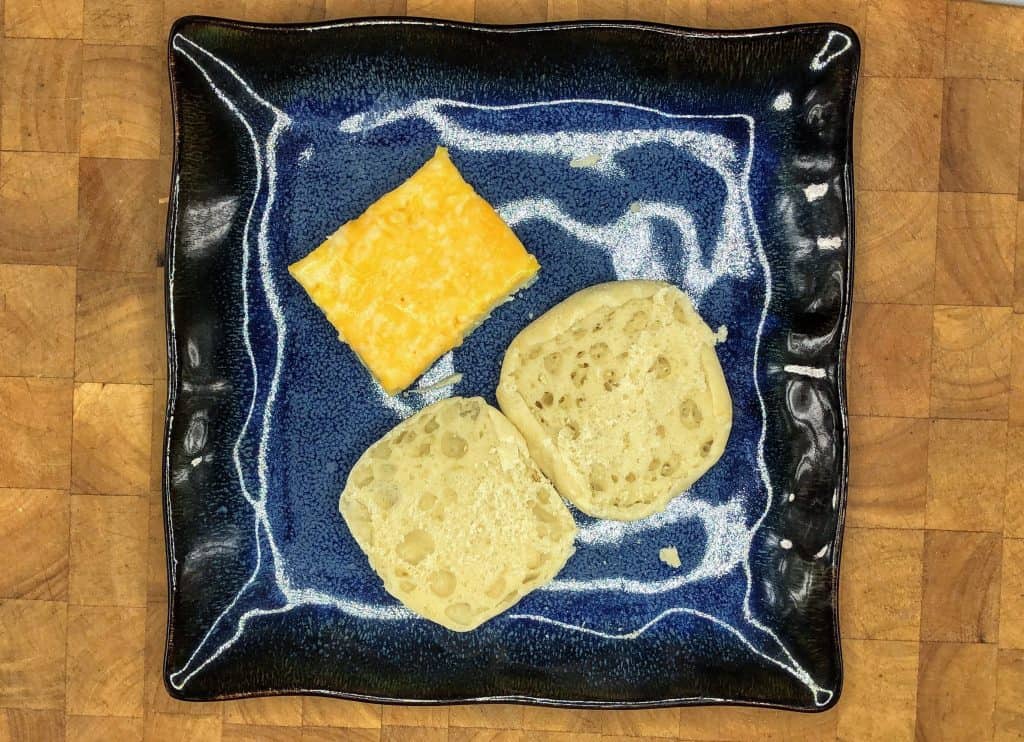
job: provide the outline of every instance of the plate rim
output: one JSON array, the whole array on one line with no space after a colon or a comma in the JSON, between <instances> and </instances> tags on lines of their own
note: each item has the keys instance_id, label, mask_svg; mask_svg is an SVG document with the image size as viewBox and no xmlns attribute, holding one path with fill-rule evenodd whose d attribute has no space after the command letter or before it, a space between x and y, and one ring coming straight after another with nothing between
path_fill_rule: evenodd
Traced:
<instances>
[{"instance_id":1,"label":"plate rim","mask_svg":"<svg viewBox=\"0 0 1024 742\"><path fill-rule=\"evenodd\" d=\"M166 692L179 702L202 703L273 696L324 697L388 705L441 706L505 703L554 708L613 710L692 707L696 706L779 709L809 714L823 713L835 707L842 694L845 676L840 629L840 577L849 485L849 463L850 453L847 372L856 252L854 170L854 121L861 71L862 45L857 31L839 22L805 22L754 28L708 29L642 20L567 20L504 24L409 16L364 16L309 22L260 22L191 13L177 18L169 27L166 48L166 64L171 103L172 145L169 192L163 251L165 346L167 353L167 392L161 454L161 509L165 551L164 563L167 586L167 615L161 678ZM417 699L318 689L263 689L255 691L221 692L200 699L172 686L168 664L174 635L173 535L169 519L171 430L180 379L174 327L171 312L172 272L168 270L175 252L176 226L178 218L182 123L177 92L173 41L186 25L197 23L220 26L230 29L289 33L369 26L397 25L448 28L485 33L506 34L600 28L651 32L689 38L732 39L778 36L804 31L826 31L843 33L851 40L852 57L844 148L846 163L843 173L845 224L848 235L844 293L839 310L839 342L836 353L837 429L842 432L842 444L836 448L840 461L836 485L839 499L831 564L835 577L831 588L832 624L836 650L836 688L826 704L811 706L751 700L706 697L674 698L639 701L590 701L582 699L555 699L521 694L444 699Z\"/></svg>"}]
</instances>

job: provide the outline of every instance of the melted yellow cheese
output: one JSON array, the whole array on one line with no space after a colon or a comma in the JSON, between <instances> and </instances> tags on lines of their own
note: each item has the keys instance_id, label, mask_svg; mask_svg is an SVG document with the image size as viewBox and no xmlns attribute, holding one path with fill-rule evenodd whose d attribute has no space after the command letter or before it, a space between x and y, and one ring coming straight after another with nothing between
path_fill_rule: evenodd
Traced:
<instances>
[{"instance_id":1,"label":"melted yellow cheese","mask_svg":"<svg viewBox=\"0 0 1024 742\"><path fill-rule=\"evenodd\" d=\"M391 395L407 387L439 357L455 346L506 297L533 278L540 266L491 206L463 179L444 148L438 148L433 157L404 183L375 202L361 216L343 225L315 250L288 269L387 392Z\"/></svg>"}]
</instances>

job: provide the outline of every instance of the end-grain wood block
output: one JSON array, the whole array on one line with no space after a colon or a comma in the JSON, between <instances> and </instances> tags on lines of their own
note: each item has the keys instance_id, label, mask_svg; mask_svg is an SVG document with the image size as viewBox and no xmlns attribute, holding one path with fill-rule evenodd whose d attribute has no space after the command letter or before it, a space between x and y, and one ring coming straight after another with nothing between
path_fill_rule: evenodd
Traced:
<instances>
[{"instance_id":1,"label":"end-grain wood block","mask_svg":"<svg viewBox=\"0 0 1024 742\"><path fill-rule=\"evenodd\" d=\"M134 717L141 716L143 711L144 648L145 640L145 608L76 606L71 604L68 608L67 650L67 713L80 715Z\"/></svg>"},{"instance_id":2,"label":"end-grain wood block","mask_svg":"<svg viewBox=\"0 0 1024 742\"><path fill-rule=\"evenodd\" d=\"M1017 190L1019 149L1021 136L1021 111L1022 83L1015 81L963 79L946 79L943 97L941 168L940 184L943 191L1016 194Z\"/></svg>"},{"instance_id":3,"label":"end-grain wood block","mask_svg":"<svg viewBox=\"0 0 1024 742\"><path fill-rule=\"evenodd\" d=\"M455 20L472 21L475 13L475 0L406 0L407 14L411 16L434 18L443 18Z\"/></svg>"},{"instance_id":4,"label":"end-grain wood block","mask_svg":"<svg viewBox=\"0 0 1024 742\"><path fill-rule=\"evenodd\" d=\"M674 24L693 27L703 27L707 25L707 0L671 0L667 5L665 22Z\"/></svg>"},{"instance_id":5,"label":"end-grain wood block","mask_svg":"<svg viewBox=\"0 0 1024 742\"><path fill-rule=\"evenodd\" d=\"M1012 318L1012 338L1010 387L1011 387L1008 418L1011 425L1024 425L1024 314L1015 314Z\"/></svg>"},{"instance_id":6,"label":"end-grain wood block","mask_svg":"<svg viewBox=\"0 0 1024 742\"><path fill-rule=\"evenodd\" d=\"M547 20L551 21L572 20L580 18L578 0L547 0Z\"/></svg>"},{"instance_id":7,"label":"end-grain wood block","mask_svg":"<svg viewBox=\"0 0 1024 742\"><path fill-rule=\"evenodd\" d=\"M921 640L971 643L980 642L994 643L1000 630L998 612L1000 590L1001 540L1000 534L950 531L928 531L925 535L924 568L921 632Z\"/></svg>"},{"instance_id":8,"label":"end-grain wood block","mask_svg":"<svg viewBox=\"0 0 1024 742\"><path fill-rule=\"evenodd\" d=\"M866 190L889 191L935 191L938 185L942 100L942 81L929 79L865 78L858 96L862 131L869 133L861 137L856 176L858 187Z\"/></svg>"},{"instance_id":9,"label":"end-grain wood block","mask_svg":"<svg viewBox=\"0 0 1024 742\"><path fill-rule=\"evenodd\" d=\"M70 482L71 466L70 420L68 416L72 403L72 384L68 380L0 377L0 451L0 487L67 489Z\"/></svg>"},{"instance_id":10,"label":"end-grain wood block","mask_svg":"<svg viewBox=\"0 0 1024 742\"><path fill-rule=\"evenodd\" d=\"M923 642L920 647L917 725L917 740L983 740L992 738L992 720L995 703L996 646L987 644L968 644Z\"/></svg>"},{"instance_id":11,"label":"end-grain wood block","mask_svg":"<svg viewBox=\"0 0 1024 742\"><path fill-rule=\"evenodd\" d=\"M243 0L243 16L247 19L255 21L280 23L289 22L306 22L322 20L324 16L324 0L289 0L289 2L279 2L279 0Z\"/></svg>"},{"instance_id":12,"label":"end-grain wood block","mask_svg":"<svg viewBox=\"0 0 1024 742\"><path fill-rule=\"evenodd\" d=\"M918 671L918 643L913 641L877 641L845 639L843 643L844 675L842 697L838 707L838 739L862 742L912 742L914 738L917 696L916 691Z\"/></svg>"},{"instance_id":13,"label":"end-grain wood block","mask_svg":"<svg viewBox=\"0 0 1024 742\"><path fill-rule=\"evenodd\" d=\"M847 528L844 535L840 601L843 635L851 638L917 641L919 633L921 604L922 559L924 538L922 531Z\"/></svg>"},{"instance_id":14,"label":"end-grain wood block","mask_svg":"<svg viewBox=\"0 0 1024 742\"><path fill-rule=\"evenodd\" d=\"M1001 649L998 654L997 686L998 690L994 720L995 733L994 742L1018 741L1024 737L1024 651Z\"/></svg>"},{"instance_id":15,"label":"end-grain wood block","mask_svg":"<svg viewBox=\"0 0 1024 742\"><path fill-rule=\"evenodd\" d=\"M787 7L787 23L826 22L843 23L853 28L860 36L863 45L865 36L867 0L788 0Z\"/></svg>"},{"instance_id":16,"label":"end-grain wood block","mask_svg":"<svg viewBox=\"0 0 1024 742\"><path fill-rule=\"evenodd\" d=\"M475 7L475 19L480 22L491 23L519 23L544 21L547 17L547 0L512 0L505 2L490 0L476 0ZM329 12L332 4L329 0Z\"/></svg>"},{"instance_id":17,"label":"end-grain wood block","mask_svg":"<svg viewBox=\"0 0 1024 742\"><path fill-rule=\"evenodd\" d=\"M5 150L67 152L77 152L78 142L81 84L81 42L76 40L36 39L7 39L2 48L3 83L0 92L0 146Z\"/></svg>"},{"instance_id":18,"label":"end-grain wood block","mask_svg":"<svg viewBox=\"0 0 1024 742\"><path fill-rule=\"evenodd\" d=\"M889 304L854 304L848 361L849 412L856 415L915 417L928 417L931 363L932 308L925 306L912 306Z\"/></svg>"},{"instance_id":19,"label":"end-grain wood block","mask_svg":"<svg viewBox=\"0 0 1024 742\"><path fill-rule=\"evenodd\" d=\"M168 587L167 576L166 546L164 530L164 522L162 500L162 493L151 493L149 497L148 516L147 581L147 600L151 604L157 603L166 604Z\"/></svg>"},{"instance_id":20,"label":"end-grain wood block","mask_svg":"<svg viewBox=\"0 0 1024 742\"><path fill-rule=\"evenodd\" d=\"M302 698L302 718L304 726L341 728L346 729L380 729L381 725L382 709L380 705L339 699L308 696Z\"/></svg>"},{"instance_id":21,"label":"end-grain wood block","mask_svg":"<svg viewBox=\"0 0 1024 742\"><path fill-rule=\"evenodd\" d=\"M998 532L1001 528L1004 489L1006 484L1006 424L1000 421L934 420L930 422L929 459L929 479L926 510L926 525L929 529Z\"/></svg>"},{"instance_id":22,"label":"end-grain wood block","mask_svg":"<svg viewBox=\"0 0 1024 742\"><path fill-rule=\"evenodd\" d=\"M448 708L443 706L409 706L383 705L382 710L382 725L396 727L423 727L447 729L449 725L448 720Z\"/></svg>"},{"instance_id":23,"label":"end-grain wood block","mask_svg":"<svg viewBox=\"0 0 1024 742\"><path fill-rule=\"evenodd\" d=\"M143 742L143 718L118 717L110 716L68 716L67 721L67 739L77 742L108 742L114 740L121 742Z\"/></svg>"},{"instance_id":24,"label":"end-grain wood block","mask_svg":"<svg viewBox=\"0 0 1024 742\"><path fill-rule=\"evenodd\" d=\"M522 729L523 706L512 704L469 704L450 706L449 711L449 723L452 728L458 727L500 729Z\"/></svg>"},{"instance_id":25,"label":"end-grain wood block","mask_svg":"<svg viewBox=\"0 0 1024 742\"><path fill-rule=\"evenodd\" d=\"M1016 313L1024 313L1024 126L1022 126L1022 142L1021 149L1022 165L1021 169L1022 173L1018 196L1016 231L1017 240L1016 245L1014 278L1015 284L1014 309ZM1024 120L1024 110L1022 110L1022 120Z\"/></svg>"},{"instance_id":26,"label":"end-grain wood block","mask_svg":"<svg viewBox=\"0 0 1024 742\"><path fill-rule=\"evenodd\" d=\"M500 730L492 729L458 728L452 728L449 732L448 742L527 742L524 731L507 729Z\"/></svg>"},{"instance_id":27,"label":"end-grain wood block","mask_svg":"<svg viewBox=\"0 0 1024 742\"><path fill-rule=\"evenodd\" d=\"M204 15L226 17L240 17L239 3L235 0L164 0L163 7L163 28L168 34L172 24L179 18L189 15Z\"/></svg>"},{"instance_id":28,"label":"end-grain wood block","mask_svg":"<svg viewBox=\"0 0 1024 742\"><path fill-rule=\"evenodd\" d=\"M79 739L69 734L65 737L64 711L52 710L33 710L14 708L0 709L0 739L18 742L22 740L48 740Z\"/></svg>"},{"instance_id":29,"label":"end-grain wood block","mask_svg":"<svg viewBox=\"0 0 1024 742\"><path fill-rule=\"evenodd\" d=\"M0 604L0 707L12 707L22 709L63 709L65 701L65 640L67 629L67 608L64 603L34 600L2 600Z\"/></svg>"},{"instance_id":30,"label":"end-grain wood block","mask_svg":"<svg viewBox=\"0 0 1024 742\"><path fill-rule=\"evenodd\" d=\"M675 739L678 734L680 715L678 708L664 708L660 709L612 710L592 711L598 716L603 737L641 738L654 740L659 739Z\"/></svg>"},{"instance_id":31,"label":"end-grain wood block","mask_svg":"<svg viewBox=\"0 0 1024 742\"><path fill-rule=\"evenodd\" d=\"M163 299L157 295L153 273L129 273L79 270L78 279L75 354L75 380L132 383L150 383L154 377L156 362L154 356L156 344L158 305Z\"/></svg>"},{"instance_id":32,"label":"end-grain wood block","mask_svg":"<svg viewBox=\"0 0 1024 742\"><path fill-rule=\"evenodd\" d=\"M1012 345L1012 309L996 307L961 307L935 306L934 311L934 329L932 353L931 392L931 415L938 418L1008 419L1009 405L1011 349Z\"/></svg>"},{"instance_id":33,"label":"end-grain wood block","mask_svg":"<svg viewBox=\"0 0 1024 742\"><path fill-rule=\"evenodd\" d=\"M730 720L736 709L725 707L695 707L680 707L680 738L684 740L692 740L702 742L717 742L723 739L722 726L730 723Z\"/></svg>"},{"instance_id":34,"label":"end-grain wood block","mask_svg":"<svg viewBox=\"0 0 1024 742\"><path fill-rule=\"evenodd\" d=\"M166 81L163 60L157 47L86 44L83 49L82 109L80 151L84 157L139 159L157 159L160 151L160 103Z\"/></svg>"},{"instance_id":35,"label":"end-grain wood block","mask_svg":"<svg viewBox=\"0 0 1024 742\"><path fill-rule=\"evenodd\" d=\"M150 429L152 414L151 387L140 385L84 383L75 386L74 412L72 491L82 493L121 495L140 495L149 492L149 475Z\"/></svg>"},{"instance_id":36,"label":"end-grain wood block","mask_svg":"<svg viewBox=\"0 0 1024 742\"><path fill-rule=\"evenodd\" d=\"M303 727L301 734L301 742L338 742L338 730L333 728ZM345 731L345 742L380 742L383 733L378 729L349 729Z\"/></svg>"},{"instance_id":37,"label":"end-grain wood block","mask_svg":"<svg viewBox=\"0 0 1024 742\"><path fill-rule=\"evenodd\" d=\"M0 263L75 265L77 252L78 158L72 154L15 152L0 152Z\"/></svg>"},{"instance_id":38,"label":"end-grain wood block","mask_svg":"<svg viewBox=\"0 0 1024 742\"><path fill-rule=\"evenodd\" d=\"M154 379L152 397L152 413L151 432L149 488L152 493L159 493L162 489L165 426L166 422L167 388L167 380L163 378Z\"/></svg>"},{"instance_id":39,"label":"end-grain wood block","mask_svg":"<svg viewBox=\"0 0 1024 742\"><path fill-rule=\"evenodd\" d=\"M80 244L78 264L81 268L116 271L149 272L157 268L158 256L162 251L163 222L166 206L160 203L160 199L166 197L166 183L162 183L159 174L160 164L158 160L139 160L82 158L79 170L80 195L79 202L79 230Z\"/></svg>"},{"instance_id":40,"label":"end-grain wood block","mask_svg":"<svg viewBox=\"0 0 1024 742\"><path fill-rule=\"evenodd\" d=\"M1024 80L1024 44L1020 44L1024 36L1024 14L1015 8L974 2L951 2L948 6L946 41L945 73L948 77L990 79Z\"/></svg>"},{"instance_id":41,"label":"end-grain wood block","mask_svg":"<svg viewBox=\"0 0 1024 742\"><path fill-rule=\"evenodd\" d=\"M380 730L380 742L449 742L448 729L429 727L397 727L385 727ZM579 740L581 742L600 742L595 735L594 739ZM311 739L318 740L327 740L331 737L317 736ZM543 739L542 735L538 735L537 742L550 742ZM363 742L357 737L355 742ZM321 730L318 735L323 735ZM359 730L365 732L371 730Z\"/></svg>"},{"instance_id":42,"label":"end-grain wood block","mask_svg":"<svg viewBox=\"0 0 1024 742\"><path fill-rule=\"evenodd\" d=\"M51 490L0 489L0 564L5 565L0 572L0 599L11 598L64 601L68 594L68 497L66 492Z\"/></svg>"},{"instance_id":43,"label":"end-grain wood block","mask_svg":"<svg viewBox=\"0 0 1024 742\"><path fill-rule=\"evenodd\" d=\"M922 419L850 416L851 461L846 516L848 525L862 527L919 529L924 527L928 474L928 456L929 422Z\"/></svg>"},{"instance_id":44,"label":"end-grain wood block","mask_svg":"<svg viewBox=\"0 0 1024 742\"><path fill-rule=\"evenodd\" d=\"M80 39L82 35L83 21L83 0L51 0L47 2L40 2L36 0L5 0L3 7L4 18L3 31L6 38L61 38Z\"/></svg>"},{"instance_id":45,"label":"end-grain wood block","mask_svg":"<svg viewBox=\"0 0 1024 742\"><path fill-rule=\"evenodd\" d=\"M74 364L74 314L71 310L74 305L76 274L74 268L58 266L18 265L0 265L0 348L17 348L16 352L0 352L0 376L35 376L70 377Z\"/></svg>"},{"instance_id":46,"label":"end-grain wood block","mask_svg":"<svg viewBox=\"0 0 1024 742\"><path fill-rule=\"evenodd\" d=\"M178 701L169 695L163 683L163 666L167 632L167 606L162 603L151 603L147 606L144 669L144 704L145 714L164 713L186 715L210 715L213 707L208 704Z\"/></svg>"},{"instance_id":47,"label":"end-grain wood block","mask_svg":"<svg viewBox=\"0 0 1024 742\"><path fill-rule=\"evenodd\" d=\"M1019 148L1020 163L1018 177L1018 198L1024 203L1024 99L1022 99L1021 126L1021 138Z\"/></svg>"},{"instance_id":48,"label":"end-grain wood block","mask_svg":"<svg viewBox=\"0 0 1024 742\"><path fill-rule=\"evenodd\" d=\"M1024 539L1004 539L1003 546L1002 583L1000 601L1000 624L999 645L1004 648L1024 650L1024 568Z\"/></svg>"},{"instance_id":49,"label":"end-grain wood block","mask_svg":"<svg viewBox=\"0 0 1024 742\"><path fill-rule=\"evenodd\" d=\"M222 737L222 721L212 708L211 713L201 716L183 716L159 713L151 714L145 718L144 739L149 740L158 740L162 742L197 742L204 741L219 742Z\"/></svg>"},{"instance_id":50,"label":"end-grain wood block","mask_svg":"<svg viewBox=\"0 0 1024 742\"><path fill-rule=\"evenodd\" d=\"M735 707L717 707L701 710L707 713L703 718L694 714L698 709L680 709L681 721L680 738L686 740L703 740L718 742L722 740L762 740L766 742L817 742L836 739L838 716L835 709L820 713L800 714L770 709Z\"/></svg>"},{"instance_id":51,"label":"end-grain wood block","mask_svg":"<svg viewBox=\"0 0 1024 742\"><path fill-rule=\"evenodd\" d=\"M156 301L154 320L154 330L152 336L153 347L154 379L166 381L167 375L167 323L165 285L165 268L161 267L152 272L154 283L154 294Z\"/></svg>"},{"instance_id":52,"label":"end-grain wood block","mask_svg":"<svg viewBox=\"0 0 1024 742\"><path fill-rule=\"evenodd\" d=\"M222 724L220 742L295 742L297 731L295 728L254 725ZM339 735L339 739L346 738Z\"/></svg>"},{"instance_id":53,"label":"end-grain wood block","mask_svg":"<svg viewBox=\"0 0 1024 742\"><path fill-rule=\"evenodd\" d=\"M545 732L570 732L579 734L600 733L600 721L585 710L526 706L523 710L523 729L536 733ZM384 707L386 715L388 707Z\"/></svg>"},{"instance_id":54,"label":"end-grain wood block","mask_svg":"<svg viewBox=\"0 0 1024 742\"><path fill-rule=\"evenodd\" d=\"M779 25L786 23L786 3L767 0L715 0L707 5L707 23L710 27L719 28L752 28Z\"/></svg>"},{"instance_id":55,"label":"end-grain wood block","mask_svg":"<svg viewBox=\"0 0 1024 742\"><path fill-rule=\"evenodd\" d=\"M329 19L353 17L404 15L406 11L406 5L405 0L326 0L325 7L325 17Z\"/></svg>"},{"instance_id":56,"label":"end-grain wood block","mask_svg":"<svg viewBox=\"0 0 1024 742\"><path fill-rule=\"evenodd\" d=\"M1007 472L1006 495L1004 513L1004 535L1013 538L1024 538L1024 427L1010 427L1007 434Z\"/></svg>"},{"instance_id":57,"label":"end-grain wood block","mask_svg":"<svg viewBox=\"0 0 1024 742\"><path fill-rule=\"evenodd\" d=\"M115 497L100 495L75 495L71 497L70 576L69 600L71 604L89 605L146 606L146 563L148 547L148 497Z\"/></svg>"},{"instance_id":58,"label":"end-grain wood block","mask_svg":"<svg viewBox=\"0 0 1024 742\"><path fill-rule=\"evenodd\" d=\"M854 285L854 298L858 301L876 303L932 304L936 254L938 199L937 193L867 191L857 195L857 276Z\"/></svg>"},{"instance_id":59,"label":"end-grain wood block","mask_svg":"<svg viewBox=\"0 0 1024 742\"><path fill-rule=\"evenodd\" d=\"M162 27L162 8L160 3L147 0L84 0L83 38L87 43L102 44L137 45L141 46L156 45L162 42L165 31Z\"/></svg>"},{"instance_id":60,"label":"end-grain wood block","mask_svg":"<svg viewBox=\"0 0 1024 742\"><path fill-rule=\"evenodd\" d=\"M646 11L656 15L659 9L659 0L578 0L578 6L581 17L603 20L627 18L639 20L643 20L642 14ZM478 13L481 4L491 3L495 0L477 0ZM664 2L661 2L663 16Z\"/></svg>"},{"instance_id":61,"label":"end-grain wood block","mask_svg":"<svg viewBox=\"0 0 1024 742\"><path fill-rule=\"evenodd\" d=\"M866 15L866 32L870 46L864 62L864 73L869 76L916 78L941 78L943 73L946 9L944 0L868 0Z\"/></svg>"},{"instance_id":62,"label":"end-grain wood block","mask_svg":"<svg viewBox=\"0 0 1024 742\"><path fill-rule=\"evenodd\" d=\"M1010 306L1013 300L1017 200L1013 195L961 193L942 193L939 197L936 267L935 272L935 301L940 304Z\"/></svg>"},{"instance_id":63,"label":"end-grain wood block","mask_svg":"<svg viewBox=\"0 0 1024 742\"><path fill-rule=\"evenodd\" d=\"M272 696L230 701L222 703L224 723L275 726L297 727L302 725L302 698L297 696Z\"/></svg>"}]
</instances>

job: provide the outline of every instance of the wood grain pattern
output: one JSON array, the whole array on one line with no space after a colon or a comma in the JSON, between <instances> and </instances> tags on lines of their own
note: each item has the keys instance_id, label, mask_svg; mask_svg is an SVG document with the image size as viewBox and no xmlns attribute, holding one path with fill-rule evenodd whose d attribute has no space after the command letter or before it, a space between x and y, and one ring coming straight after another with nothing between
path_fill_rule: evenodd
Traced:
<instances>
[{"instance_id":1,"label":"wood grain pattern","mask_svg":"<svg viewBox=\"0 0 1024 742\"><path fill-rule=\"evenodd\" d=\"M68 414L70 409L72 388L70 382L64 380L15 377L0 377L0 438L4 443L0 448L0 487L30 487L52 489L68 489L70 482L70 421Z\"/></svg>"},{"instance_id":2,"label":"wood grain pattern","mask_svg":"<svg viewBox=\"0 0 1024 742\"><path fill-rule=\"evenodd\" d=\"M146 607L146 578L145 565L148 543L148 497L116 497L101 495L72 495L71 500L69 603L80 605L109 605Z\"/></svg>"},{"instance_id":3,"label":"wood grain pattern","mask_svg":"<svg viewBox=\"0 0 1024 742\"><path fill-rule=\"evenodd\" d=\"M928 460L929 478L926 509L926 526L931 529L1000 532L1003 507L999 495L1006 489L1006 424L999 421L982 421L937 419L931 421Z\"/></svg>"},{"instance_id":4,"label":"wood grain pattern","mask_svg":"<svg viewBox=\"0 0 1024 742\"><path fill-rule=\"evenodd\" d=\"M156 269L162 246L164 210L159 200L165 196L169 178L158 178L160 164L158 160L100 159L82 157L79 166L79 267L99 270L133 272L144 272Z\"/></svg>"},{"instance_id":5,"label":"wood grain pattern","mask_svg":"<svg viewBox=\"0 0 1024 742\"><path fill-rule=\"evenodd\" d=\"M124 0L0 0L0 612L0 740L125 740L423 742L588 742L793 740L975 740L1005 742L1024 736L1024 364L1024 9L956 0ZM161 680L166 609L165 550L159 485L166 382L162 310L162 243L172 143L163 46L170 22L190 13L285 21L406 13L498 23L624 17L705 27L830 20L851 24L861 35L864 57L856 120L857 260L849 370L852 462L841 584L845 691L836 709L816 716L727 708L610 712L488 705L408 709L308 697L219 704L187 704L170 699Z\"/></svg>"},{"instance_id":6,"label":"wood grain pattern","mask_svg":"<svg viewBox=\"0 0 1024 742\"><path fill-rule=\"evenodd\" d=\"M923 528L925 524L925 509L927 497L929 422L924 419L852 416L850 421L851 460L847 506L847 523L852 526L887 528Z\"/></svg>"},{"instance_id":7,"label":"wood grain pattern","mask_svg":"<svg viewBox=\"0 0 1024 742\"><path fill-rule=\"evenodd\" d=\"M150 427L152 418L151 386L139 385L83 383L75 385L73 448L73 474L71 487L74 492L119 495L139 495L149 492Z\"/></svg>"},{"instance_id":8,"label":"wood grain pattern","mask_svg":"<svg viewBox=\"0 0 1024 742\"><path fill-rule=\"evenodd\" d=\"M138 717L143 713L145 618L146 608L81 606L69 605L68 609L67 648L67 713L95 716Z\"/></svg>"},{"instance_id":9,"label":"wood grain pattern","mask_svg":"<svg viewBox=\"0 0 1024 742\"><path fill-rule=\"evenodd\" d=\"M931 713L917 713L917 740L924 742L970 742L976 739L992 739L996 689L994 681L996 674L997 647L989 644L968 644L923 642L920 649L918 698L919 708L924 703ZM957 700L971 698L971 703L966 706L959 704Z\"/></svg>"},{"instance_id":10,"label":"wood grain pattern","mask_svg":"<svg viewBox=\"0 0 1024 742\"><path fill-rule=\"evenodd\" d=\"M0 265L0 347L9 348L17 347L19 351L0 354L0 376L35 376L68 377L73 375L75 318L72 310L76 287L76 271L73 267L33 265Z\"/></svg>"},{"instance_id":11,"label":"wood grain pattern","mask_svg":"<svg viewBox=\"0 0 1024 742\"><path fill-rule=\"evenodd\" d=\"M987 193L1017 193L1019 147L1021 135L1021 83L1014 81L946 78L943 96L942 146L940 186L943 191L963 191Z\"/></svg>"},{"instance_id":12,"label":"wood grain pattern","mask_svg":"<svg viewBox=\"0 0 1024 742\"><path fill-rule=\"evenodd\" d=\"M127 273L108 271L79 270L78 275L77 306L75 321L76 337L74 351L76 380L130 383L151 383L155 374L157 344L154 340L155 335L163 336L163 325L157 325L162 297L158 292L151 273Z\"/></svg>"},{"instance_id":13,"label":"wood grain pattern","mask_svg":"<svg viewBox=\"0 0 1024 742\"><path fill-rule=\"evenodd\" d=\"M76 155L38 152L0 152L0 262L60 265L74 265L77 257L78 177L78 163Z\"/></svg>"},{"instance_id":14,"label":"wood grain pattern","mask_svg":"<svg viewBox=\"0 0 1024 742\"><path fill-rule=\"evenodd\" d=\"M854 285L854 296L857 301L875 303L905 303L931 305L933 301L933 287L935 282L937 233L938 195L930 192L868 192L859 193L856 200L857 215L856 278Z\"/></svg>"},{"instance_id":15,"label":"wood grain pattern","mask_svg":"<svg viewBox=\"0 0 1024 742\"><path fill-rule=\"evenodd\" d=\"M942 193L939 198L934 300L938 304L1007 306L1012 304L1016 239L1017 202L1015 196L980 193Z\"/></svg>"},{"instance_id":16,"label":"wood grain pattern","mask_svg":"<svg viewBox=\"0 0 1024 742\"><path fill-rule=\"evenodd\" d=\"M0 563L6 566L0 573L0 598L21 598L39 600L64 601L68 600L69 525L68 498L66 493L54 490L0 489Z\"/></svg>"},{"instance_id":17,"label":"wood grain pattern","mask_svg":"<svg viewBox=\"0 0 1024 742\"><path fill-rule=\"evenodd\" d=\"M929 531L925 534L921 636L921 640L969 643L981 642L992 643L997 640L999 625L998 607L1000 598L1001 536L996 533L977 533ZM949 596L957 596L952 605Z\"/></svg>"},{"instance_id":18,"label":"wood grain pattern","mask_svg":"<svg viewBox=\"0 0 1024 742\"><path fill-rule=\"evenodd\" d=\"M934 327L932 352L931 413L936 417L1006 419L1008 415L1012 337L1012 309L1005 307L936 306L934 312Z\"/></svg>"},{"instance_id":19,"label":"wood grain pattern","mask_svg":"<svg viewBox=\"0 0 1024 742\"><path fill-rule=\"evenodd\" d=\"M937 191L940 163L940 143L942 139L942 82L934 79L868 78L862 82L857 102L859 127L871 132L871 136L861 136L859 154L855 161L858 186L869 191ZM903 166L893 169L893 163L899 161ZM872 59L869 52L865 60Z\"/></svg>"},{"instance_id":20,"label":"wood grain pattern","mask_svg":"<svg viewBox=\"0 0 1024 742\"><path fill-rule=\"evenodd\" d=\"M994 720L995 742L1008 742L1024 738L1024 651L1014 650L1000 650L998 654L998 673L996 681L998 691Z\"/></svg>"},{"instance_id":21,"label":"wood grain pattern","mask_svg":"<svg viewBox=\"0 0 1024 742\"><path fill-rule=\"evenodd\" d=\"M8 39L2 48L2 65L5 71L0 92L0 145L4 150L75 152L78 148L81 83L81 42L77 40L45 39Z\"/></svg>"}]
</instances>

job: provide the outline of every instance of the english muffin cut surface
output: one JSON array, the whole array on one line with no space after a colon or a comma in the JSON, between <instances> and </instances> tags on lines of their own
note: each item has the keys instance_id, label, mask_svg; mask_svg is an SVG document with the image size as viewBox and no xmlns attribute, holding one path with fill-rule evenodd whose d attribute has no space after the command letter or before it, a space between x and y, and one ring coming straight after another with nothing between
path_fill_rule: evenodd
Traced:
<instances>
[{"instance_id":1,"label":"english muffin cut surface","mask_svg":"<svg viewBox=\"0 0 1024 742\"><path fill-rule=\"evenodd\" d=\"M576 529L571 513L530 456L522 436L503 414L480 398L451 398L430 405L394 428L365 452L352 469L339 503L340 513L388 592L418 614L457 632L470 630L515 604L527 593L553 579L571 555Z\"/></svg>"},{"instance_id":2,"label":"english muffin cut surface","mask_svg":"<svg viewBox=\"0 0 1024 742\"><path fill-rule=\"evenodd\" d=\"M573 295L531 323L511 342L503 362L497 397L503 411L523 434L534 458L562 495L591 516L634 521L658 512L718 462L726 446L732 423L732 402L715 349L716 336L696 312L688 296L670 284L656 281L624 281L595 285Z\"/></svg>"}]
</instances>

